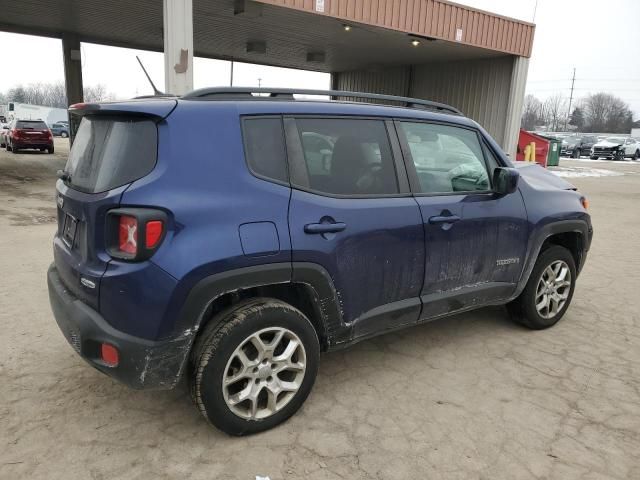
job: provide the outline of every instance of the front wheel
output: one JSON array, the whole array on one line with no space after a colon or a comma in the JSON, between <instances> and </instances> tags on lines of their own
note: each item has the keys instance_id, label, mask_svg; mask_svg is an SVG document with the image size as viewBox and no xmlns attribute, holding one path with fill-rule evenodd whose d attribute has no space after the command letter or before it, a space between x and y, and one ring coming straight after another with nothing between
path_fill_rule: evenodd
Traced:
<instances>
[{"instance_id":1,"label":"front wheel","mask_svg":"<svg viewBox=\"0 0 640 480\"><path fill-rule=\"evenodd\" d=\"M580 150L575 148L572 154L572 158L576 159L580 158Z\"/></svg>"},{"instance_id":2,"label":"front wheel","mask_svg":"<svg viewBox=\"0 0 640 480\"><path fill-rule=\"evenodd\" d=\"M529 328L538 330L548 328L556 324L564 315L570 304L574 291L577 273L573 256L567 249L561 246L554 245L543 251L539 256L525 288L518 298L507 305L513 319L517 322Z\"/></svg>"},{"instance_id":3,"label":"front wheel","mask_svg":"<svg viewBox=\"0 0 640 480\"><path fill-rule=\"evenodd\" d=\"M636 150L635 154L634 152L633 160L637 160L636 161L640 159L640 150Z\"/></svg>"},{"instance_id":4,"label":"front wheel","mask_svg":"<svg viewBox=\"0 0 640 480\"><path fill-rule=\"evenodd\" d=\"M318 368L320 348L316 330L304 314L290 305L275 299L261 298L241 303L220 314L208 324L196 344L192 357L191 393L194 401L201 412L210 423L230 435L245 435L267 430L285 421L299 409L309 394L314 383Z\"/></svg>"},{"instance_id":5,"label":"front wheel","mask_svg":"<svg viewBox=\"0 0 640 480\"><path fill-rule=\"evenodd\" d=\"M61 132L60 136L63 138L67 138L68 136L67 132L63 131L64 132Z\"/></svg>"},{"instance_id":6,"label":"front wheel","mask_svg":"<svg viewBox=\"0 0 640 480\"><path fill-rule=\"evenodd\" d=\"M624 151L620 150L619 150L615 153L614 158L614 159L620 161L620 160L624 160L625 154L624 156Z\"/></svg>"},{"instance_id":7,"label":"front wheel","mask_svg":"<svg viewBox=\"0 0 640 480\"><path fill-rule=\"evenodd\" d=\"M14 145L12 143L11 149L10 149L14 154L18 153L18 148Z\"/></svg>"},{"instance_id":8,"label":"front wheel","mask_svg":"<svg viewBox=\"0 0 640 480\"><path fill-rule=\"evenodd\" d=\"M600 157L592 155L591 155L590 158L592 160L596 160Z\"/></svg>"}]
</instances>

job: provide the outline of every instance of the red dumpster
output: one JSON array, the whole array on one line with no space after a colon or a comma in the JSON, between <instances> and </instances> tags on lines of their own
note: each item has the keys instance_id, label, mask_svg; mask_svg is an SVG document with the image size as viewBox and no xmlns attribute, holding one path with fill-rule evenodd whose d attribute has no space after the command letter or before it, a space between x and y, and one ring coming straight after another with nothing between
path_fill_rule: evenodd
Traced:
<instances>
[{"instance_id":1,"label":"red dumpster","mask_svg":"<svg viewBox=\"0 0 640 480\"><path fill-rule=\"evenodd\" d=\"M518 140L516 160L519 161L530 161L532 148L535 150L535 162L546 168L547 162L547 158L550 146L549 140L533 133L521 129Z\"/></svg>"}]
</instances>

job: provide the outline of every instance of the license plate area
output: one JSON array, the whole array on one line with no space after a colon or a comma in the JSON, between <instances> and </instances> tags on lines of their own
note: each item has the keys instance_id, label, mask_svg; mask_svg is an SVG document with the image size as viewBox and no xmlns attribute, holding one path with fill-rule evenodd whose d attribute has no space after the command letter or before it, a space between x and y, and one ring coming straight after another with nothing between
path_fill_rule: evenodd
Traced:
<instances>
[{"instance_id":1,"label":"license plate area","mask_svg":"<svg viewBox=\"0 0 640 480\"><path fill-rule=\"evenodd\" d=\"M62 240L69 248L73 248L77 227L78 220L66 212L63 223L62 234Z\"/></svg>"}]
</instances>

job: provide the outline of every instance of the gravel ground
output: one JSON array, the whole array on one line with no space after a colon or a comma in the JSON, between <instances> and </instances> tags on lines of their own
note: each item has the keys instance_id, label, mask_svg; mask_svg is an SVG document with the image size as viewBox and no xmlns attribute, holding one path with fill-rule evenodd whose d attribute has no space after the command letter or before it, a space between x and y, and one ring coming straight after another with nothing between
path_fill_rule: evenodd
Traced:
<instances>
[{"instance_id":1,"label":"gravel ground","mask_svg":"<svg viewBox=\"0 0 640 480\"><path fill-rule=\"evenodd\" d=\"M269 475L272 480L287 478L324 479L342 478L417 479L640 479L640 249L640 164L562 160L562 168L609 170L623 175L577 176L571 179L590 199L595 232L590 258L580 278L573 303L564 320L553 329L534 333L512 324L502 308L484 309L366 341L346 351L323 355L316 387L300 412L280 428L247 438L230 438L206 425L182 388L168 393L131 391L89 367L72 350L56 327L48 303L45 274L52 257L50 241L54 231L54 172L64 164L64 140L57 140L57 155L0 153L0 376L0 479L131 479L148 478L255 479L256 475Z\"/></svg>"}]
</instances>

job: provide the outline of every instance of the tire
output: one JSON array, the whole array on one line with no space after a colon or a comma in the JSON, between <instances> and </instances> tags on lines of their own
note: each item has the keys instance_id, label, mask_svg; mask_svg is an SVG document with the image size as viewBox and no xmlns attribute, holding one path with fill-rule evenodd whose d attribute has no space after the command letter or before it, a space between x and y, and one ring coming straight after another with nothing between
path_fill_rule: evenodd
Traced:
<instances>
[{"instance_id":1,"label":"tire","mask_svg":"<svg viewBox=\"0 0 640 480\"><path fill-rule=\"evenodd\" d=\"M572 154L572 158L576 159L580 158L580 150L575 148Z\"/></svg>"},{"instance_id":2,"label":"tire","mask_svg":"<svg viewBox=\"0 0 640 480\"><path fill-rule=\"evenodd\" d=\"M516 322L528 328L536 330L548 328L554 325L563 317L571 302L575 287L576 275L575 261L570 251L561 246L553 245L539 255L525 288L518 298L507 305L512 318ZM543 283L548 274L548 268L556 270L558 265L562 267L558 270L561 276L566 279L567 273L570 275L569 284L563 287L559 287L555 290L556 298L564 298L563 303L559 301L550 301L539 310L536 305L537 298L548 299L550 295L540 294L540 290L545 288ZM555 303L556 313L552 311Z\"/></svg>"},{"instance_id":3,"label":"tire","mask_svg":"<svg viewBox=\"0 0 640 480\"><path fill-rule=\"evenodd\" d=\"M54 152L54 146L49 147L47 148L47 152L50 154L53 154Z\"/></svg>"},{"instance_id":4,"label":"tire","mask_svg":"<svg viewBox=\"0 0 640 480\"><path fill-rule=\"evenodd\" d=\"M63 138L67 138L68 136L67 132L63 132L65 131L61 132L60 136Z\"/></svg>"},{"instance_id":5,"label":"tire","mask_svg":"<svg viewBox=\"0 0 640 480\"><path fill-rule=\"evenodd\" d=\"M592 155L591 154L590 159L595 160L596 160L600 157Z\"/></svg>"},{"instance_id":6,"label":"tire","mask_svg":"<svg viewBox=\"0 0 640 480\"><path fill-rule=\"evenodd\" d=\"M14 153L14 154L18 153L18 148L14 145L12 145L11 148L12 153Z\"/></svg>"},{"instance_id":7,"label":"tire","mask_svg":"<svg viewBox=\"0 0 640 480\"><path fill-rule=\"evenodd\" d=\"M636 161L640 159L640 149L638 150L636 150L635 154L634 152L633 160L637 160Z\"/></svg>"},{"instance_id":8,"label":"tire","mask_svg":"<svg viewBox=\"0 0 640 480\"><path fill-rule=\"evenodd\" d=\"M243 302L221 313L209 322L197 340L191 355L191 395L197 407L211 424L228 434L238 436L256 433L272 428L290 418L302 405L312 389L318 369L320 346L314 327L304 314L292 306L281 301L267 298L258 298ZM283 357L295 341L300 342L287 362ZM294 390L274 393L271 388L279 388L285 384ZM223 381L230 374L238 379L223 386ZM246 398L238 402L238 395L247 392ZM264 346L262 354L255 344ZM245 362L240 362L241 350ZM272 371L273 365L281 371Z\"/></svg>"},{"instance_id":9,"label":"tire","mask_svg":"<svg viewBox=\"0 0 640 480\"><path fill-rule=\"evenodd\" d=\"M624 152L625 151L619 150L615 153L614 158L614 160L619 160L617 161L624 160L625 157Z\"/></svg>"}]
</instances>

